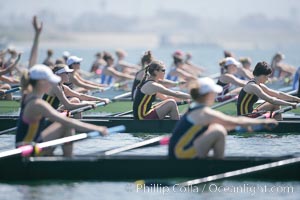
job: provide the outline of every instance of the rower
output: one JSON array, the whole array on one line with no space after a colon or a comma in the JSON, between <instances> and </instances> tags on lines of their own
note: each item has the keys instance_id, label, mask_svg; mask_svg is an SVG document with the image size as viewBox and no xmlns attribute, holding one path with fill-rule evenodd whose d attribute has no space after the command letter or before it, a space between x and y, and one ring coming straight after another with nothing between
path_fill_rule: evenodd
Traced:
<instances>
[{"instance_id":1,"label":"rower","mask_svg":"<svg viewBox=\"0 0 300 200\"><path fill-rule=\"evenodd\" d=\"M233 95L238 94L241 89L246 83L245 81L238 78L234 75L237 73L237 67L241 64L232 57L228 57L226 58L225 58L224 62L220 62L220 66L222 66L224 70L224 72L219 78L217 82L217 84L224 88L223 89L219 94L220 98L221 97L228 94L229 95ZM232 86L233 85L238 87L236 88L230 91L230 89Z\"/></svg>"},{"instance_id":2,"label":"rower","mask_svg":"<svg viewBox=\"0 0 300 200\"><path fill-rule=\"evenodd\" d=\"M85 94L79 93L65 85L63 84L69 82L69 73L73 73L73 69L70 69L67 65L63 64L59 64L54 67L53 72L61 78L61 80L56 86L51 88L45 95L44 93L43 99L46 101L55 109L64 110L62 109L70 110L79 108L84 106L91 105L95 105L94 101L105 102L106 104L109 103L109 99L90 96ZM79 114L76 114L75 118L81 118L81 113L77 113ZM81 103L82 100L88 101L85 103ZM59 107L61 103L63 107Z\"/></svg>"},{"instance_id":3,"label":"rower","mask_svg":"<svg viewBox=\"0 0 300 200\"><path fill-rule=\"evenodd\" d=\"M135 76L134 82L133 82L131 94L132 100L134 99L134 95L136 90L136 87L140 84L142 80L145 75L145 70L146 66L148 66L154 59L153 55L151 51L146 51L144 55L142 56L141 61L142 69L137 72ZM185 81L177 82L166 79L159 79L159 83L160 83L166 87L175 87L183 85L186 83Z\"/></svg>"},{"instance_id":4,"label":"rower","mask_svg":"<svg viewBox=\"0 0 300 200\"><path fill-rule=\"evenodd\" d=\"M103 60L104 59L106 63L106 66L103 68L101 76L101 83L104 84L111 85L114 83L120 83L125 81L134 79L134 77L132 75L120 72L115 69L114 60L113 56L109 53L108 52L104 52ZM127 90L127 86L125 83L125 87Z\"/></svg>"},{"instance_id":5,"label":"rower","mask_svg":"<svg viewBox=\"0 0 300 200\"><path fill-rule=\"evenodd\" d=\"M137 86L134 99L133 106L133 110L134 118L139 120L148 119L163 119L165 116L170 115L171 119L179 120L179 113L176 101L179 101L181 99L190 99L190 95L186 93L169 89L159 83L158 84L159 80L164 79L165 73L165 65L158 61L152 61L146 68L144 77L141 83ZM163 101L157 104L152 106L153 103L157 97L163 100ZM148 73L151 75L148 77Z\"/></svg>"},{"instance_id":6,"label":"rower","mask_svg":"<svg viewBox=\"0 0 300 200\"><path fill-rule=\"evenodd\" d=\"M76 56L70 56L67 61L67 66L68 64L69 68L75 70L71 73L70 74L70 83L66 84L67 85L71 88L73 89L74 85L75 86L79 87L75 89L76 91L81 92L86 92L89 90L97 89L100 90L107 86L108 85L103 84L99 84L91 81L89 81L83 78L82 77L80 74L80 66L83 59Z\"/></svg>"},{"instance_id":7,"label":"rower","mask_svg":"<svg viewBox=\"0 0 300 200\"><path fill-rule=\"evenodd\" d=\"M190 105L188 110L176 125L171 137L169 145L169 154L170 158L185 159L206 158L209 152L212 148L214 157L215 158L219 159L224 157L225 139L228 130L232 129L237 126L247 126L263 124L277 124L276 120L272 119L252 119L244 117L233 117L212 109L208 107L213 105L216 94L222 91L222 87L216 84L211 78L206 77L199 79L190 86L190 93L194 102Z\"/></svg>"},{"instance_id":8,"label":"rower","mask_svg":"<svg viewBox=\"0 0 300 200\"><path fill-rule=\"evenodd\" d=\"M180 81L184 80L184 81L188 82L192 80L196 80L197 76L197 74L191 74L192 70L188 69L185 69L184 57L184 53L182 51L178 50L174 52L172 56L173 58L173 62L172 64L168 69L166 73L166 79L176 82L176 81Z\"/></svg>"},{"instance_id":9,"label":"rower","mask_svg":"<svg viewBox=\"0 0 300 200\"><path fill-rule=\"evenodd\" d=\"M106 127L89 124L63 116L42 99L43 94L51 88L49 87L55 87L61 80L61 78L53 73L49 67L41 64L36 64L27 72L25 72L21 79L22 93L22 98L20 115L17 127L16 142L17 147L24 145L30 144L33 142L41 142L53 140L59 138L73 135L76 130L82 132L94 131L95 130L104 135L108 133ZM72 143L63 144L63 156L72 156ZM46 128L45 122L45 118L49 118L49 120L55 122ZM46 151L46 155L52 155L54 149L51 148Z\"/></svg>"},{"instance_id":10,"label":"rower","mask_svg":"<svg viewBox=\"0 0 300 200\"><path fill-rule=\"evenodd\" d=\"M269 88L264 84L272 73L271 67L265 62L258 62L253 72L254 78L247 83L240 92L237 103L237 115L247 115L250 117L257 117L263 112L268 111L272 112L272 111L280 109L280 106L291 106L296 107L297 103L294 102L300 102L300 98L286 94L285 93L276 91ZM254 104L258 101L259 98L266 101L254 108ZM283 120L281 114L279 114L274 117L279 120Z\"/></svg>"}]
</instances>

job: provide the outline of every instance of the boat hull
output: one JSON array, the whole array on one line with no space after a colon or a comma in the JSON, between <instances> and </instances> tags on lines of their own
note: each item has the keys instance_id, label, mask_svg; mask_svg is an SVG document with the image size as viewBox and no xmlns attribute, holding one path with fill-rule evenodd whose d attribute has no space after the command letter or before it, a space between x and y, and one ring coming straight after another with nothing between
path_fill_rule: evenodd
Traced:
<instances>
[{"instance_id":1,"label":"boat hull","mask_svg":"<svg viewBox=\"0 0 300 200\"><path fill-rule=\"evenodd\" d=\"M165 133L171 133L177 122L176 120L134 120L130 118L124 118L120 117L118 118L99 118L95 119L87 118L80 120L87 123L88 123L110 127L121 125L126 125L126 133L146 133L157 134L159 135ZM272 130L262 130L258 132L262 133L283 134L300 134L300 120L294 120L290 121L280 121L277 127ZM0 131L15 127L17 123L17 117L0 117ZM233 132L229 134L234 134Z\"/></svg>"},{"instance_id":2,"label":"boat hull","mask_svg":"<svg viewBox=\"0 0 300 200\"><path fill-rule=\"evenodd\" d=\"M41 180L126 180L149 179L191 178L200 178L226 172L255 166L281 160L287 158L279 157L259 157L230 157L223 160L204 159L200 160L177 160L171 159L166 156L134 156L88 157L76 157L72 158L54 157L27 158L13 157L1 159L0 181ZM278 180L300 180L300 163L294 163L294 164L283 166L276 168L246 175L241 178L267 179Z\"/></svg>"}]
</instances>

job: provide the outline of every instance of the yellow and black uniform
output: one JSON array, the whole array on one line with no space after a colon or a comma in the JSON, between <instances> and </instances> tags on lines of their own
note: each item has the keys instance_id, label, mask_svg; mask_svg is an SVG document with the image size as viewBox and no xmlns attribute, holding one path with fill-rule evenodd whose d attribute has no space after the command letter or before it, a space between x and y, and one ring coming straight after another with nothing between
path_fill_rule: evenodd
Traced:
<instances>
[{"instance_id":1,"label":"yellow and black uniform","mask_svg":"<svg viewBox=\"0 0 300 200\"><path fill-rule=\"evenodd\" d=\"M37 99L37 97L33 97L24 102L22 101L21 105L21 109L19 119L17 125L16 142L16 146L19 146L24 144L28 144L32 142L42 142L42 141L40 137L41 132L46 128L46 122L45 118L43 118L40 120L35 122L31 122L25 118L24 119L23 113L26 106L29 102L35 99Z\"/></svg>"},{"instance_id":2,"label":"yellow and black uniform","mask_svg":"<svg viewBox=\"0 0 300 200\"><path fill-rule=\"evenodd\" d=\"M254 94L250 94L244 91L244 89L242 89L239 94L237 102L237 115L246 115L252 113L254 109L253 108L254 104L258 101L259 97ZM250 80L247 84L254 82L256 84L254 80Z\"/></svg>"},{"instance_id":3,"label":"yellow and black uniform","mask_svg":"<svg viewBox=\"0 0 300 200\"><path fill-rule=\"evenodd\" d=\"M143 120L144 119L158 119L158 117L156 112L152 107L152 105L156 98L156 94L150 95L144 94L141 90L142 86L146 83L154 80L150 80L146 81L141 85L136 88L136 92L135 97L133 103L133 114L135 119Z\"/></svg>"},{"instance_id":4,"label":"yellow and black uniform","mask_svg":"<svg viewBox=\"0 0 300 200\"><path fill-rule=\"evenodd\" d=\"M51 96L47 94L44 94L43 99L44 100L50 104L54 109L58 109L59 105L60 107L60 102L58 98L55 96ZM64 90L64 87L62 87L62 90Z\"/></svg>"},{"instance_id":5,"label":"yellow and black uniform","mask_svg":"<svg viewBox=\"0 0 300 200\"><path fill-rule=\"evenodd\" d=\"M189 109L176 125L175 129L173 131L169 144L169 155L171 158L184 159L195 159L197 156L197 152L194 146L193 145L194 140L200 135L204 133L207 130L208 126L203 126L192 123L188 118L188 114L195 110L200 109L202 109L206 106L202 105L200 105L193 108L189 108Z\"/></svg>"},{"instance_id":6,"label":"yellow and black uniform","mask_svg":"<svg viewBox=\"0 0 300 200\"><path fill-rule=\"evenodd\" d=\"M60 103L59 99L55 96L51 96L47 94L44 94L43 99L44 100L50 104L54 109L57 109L59 107Z\"/></svg>"}]
</instances>

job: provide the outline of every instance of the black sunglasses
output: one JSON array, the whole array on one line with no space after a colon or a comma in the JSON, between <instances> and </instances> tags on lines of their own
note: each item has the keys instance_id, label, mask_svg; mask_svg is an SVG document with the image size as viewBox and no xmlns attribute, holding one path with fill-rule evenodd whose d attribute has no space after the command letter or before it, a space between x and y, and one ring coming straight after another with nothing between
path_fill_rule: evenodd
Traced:
<instances>
[{"instance_id":1,"label":"black sunglasses","mask_svg":"<svg viewBox=\"0 0 300 200\"><path fill-rule=\"evenodd\" d=\"M158 71L165 72L167 70L165 69L158 69Z\"/></svg>"}]
</instances>

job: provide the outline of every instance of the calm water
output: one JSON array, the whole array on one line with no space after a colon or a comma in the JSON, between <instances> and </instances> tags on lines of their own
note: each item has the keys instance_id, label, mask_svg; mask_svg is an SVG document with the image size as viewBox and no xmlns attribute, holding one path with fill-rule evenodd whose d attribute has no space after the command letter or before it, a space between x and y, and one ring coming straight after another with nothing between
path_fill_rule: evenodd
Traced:
<instances>
[{"instance_id":1,"label":"calm water","mask_svg":"<svg viewBox=\"0 0 300 200\"><path fill-rule=\"evenodd\" d=\"M12 184L0 183L0 200L12 199L16 200L21 199L46 199L44 200L63 199L77 200L86 199L123 199L127 200L136 199L245 199L300 199L300 182L286 182L224 181L200 186L196 191L172 191L171 187L169 192L153 191L137 191L131 182L84 182L48 182L18 183ZM228 136L226 144L226 156L276 156L300 153L300 136L289 135L281 137L271 136L264 137L260 136L246 138L234 136ZM74 150L74 154L87 154L115 147L137 142L143 140L143 138L135 137L130 134L118 134L103 138L91 139L76 143ZM207 74L218 72L218 62L223 56L223 49L218 47L202 47L194 48L182 48L183 51L190 51L193 55L193 62L199 65L206 66ZM286 56L286 62L299 67L300 59L298 54L300 47L294 47L289 49L251 50L232 50L237 57L244 56L248 56L252 58L254 64L258 61L264 60L269 62L276 51L282 51ZM94 55L97 51L101 51L104 49L69 49L54 49L55 53L55 58L60 57L64 50L69 50L72 54L84 58L82 65L83 69L88 70L94 59ZM163 61L168 65L171 63L171 54L176 48L163 47L156 49L152 49L155 57ZM149 148L136 150L125 154L154 155L164 155L168 152L166 146ZM129 54L126 60L133 63L138 63L141 56L146 49L125 49ZM0 152L13 147L14 137L11 135L2 135L0 138ZM24 50L23 63L28 59L28 47L24 48L20 47ZM40 61L43 60L46 50L45 48L41 48L39 53ZM58 147L56 153L61 154L60 149ZM224 188L229 189L224 192Z\"/></svg>"}]
</instances>

